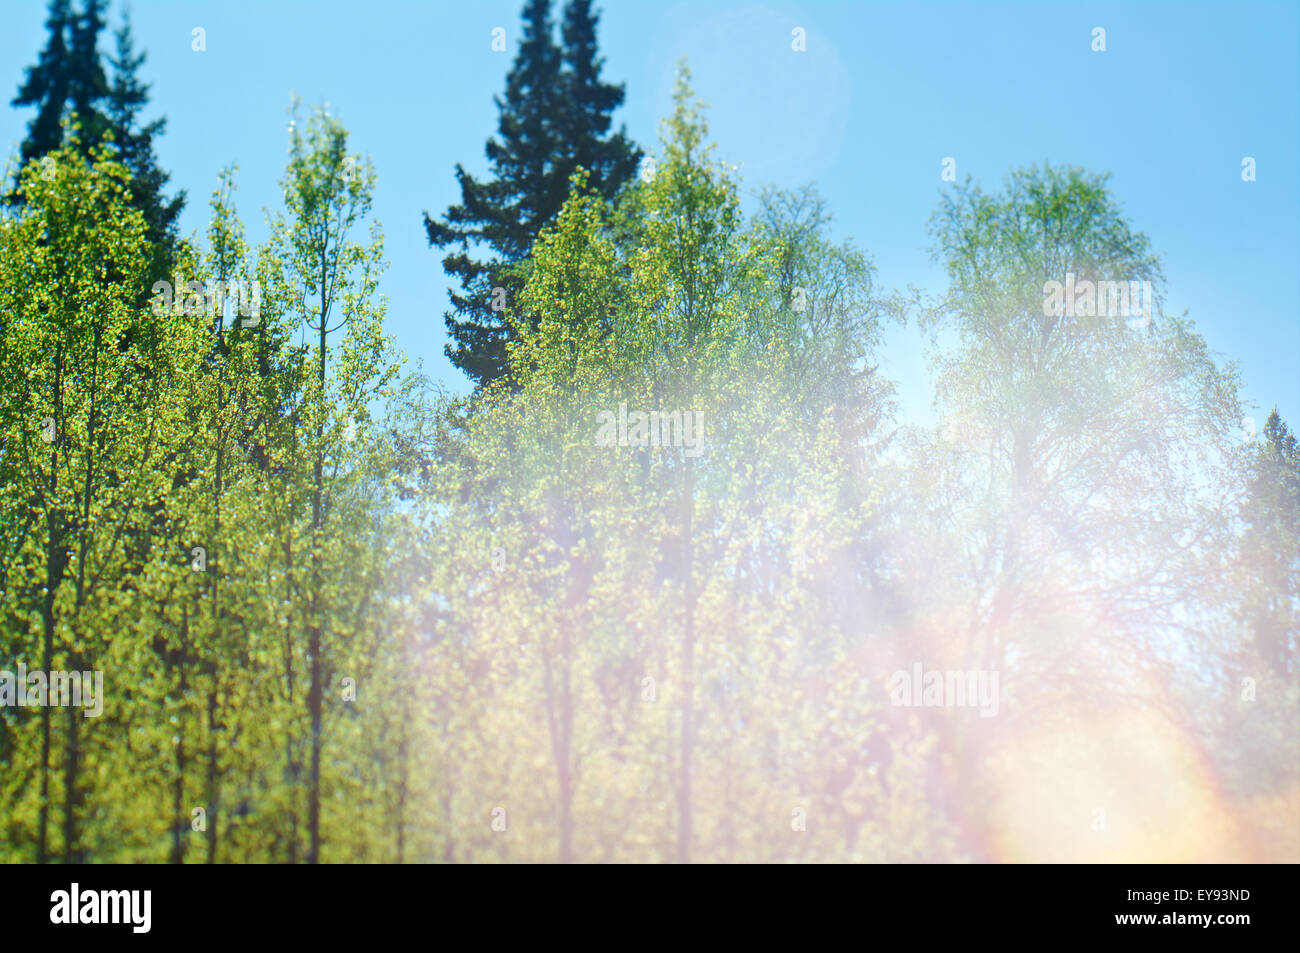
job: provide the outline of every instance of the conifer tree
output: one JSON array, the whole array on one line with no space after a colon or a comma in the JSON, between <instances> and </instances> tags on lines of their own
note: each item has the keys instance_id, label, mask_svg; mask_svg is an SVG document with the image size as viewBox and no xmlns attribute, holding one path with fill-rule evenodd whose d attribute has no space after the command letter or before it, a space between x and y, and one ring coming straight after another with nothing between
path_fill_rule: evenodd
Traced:
<instances>
[{"instance_id":1,"label":"conifer tree","mask_svg":"<svg viewBox=\"0 0 1300 953\"><path fill-rule=\"evenodd\" d=\"M604 60L598 56L596 33L600 15L592 10L591 0L571 0L565 7L562 29L567 112L560 117L567 123L566 139L574 149L573 164L587 170L589 186L607 199L635 174L640 159L640 151L627 137L623 127L611 135L612 114L624 101L624 86L602 82L600 76Z\"/></svg>"},{"instance_id":2,"label":"conifer tree","mask_svg":"<svg viewBox=\"0 0 1300 953\"><path fill-rule=\"evenodd\" d=\"M69 0L51 0L46 25L49 32L48 42L36 65L28 67L26 78L11 104L17 107L36 106L38 111L21 146L21 161L25 163L57 149L63 142L62 121L66 111L81 126L80 143L86 155L101 142L107 123L101 108L108 86L96 46L99 31L103 28L103 0L88 0L82 14L75 14Z\"/></svg>"},{"instance_id":3,"label":"conifer tree","mask_svg":"<svg viewBox=\"0 0 1300 953\"><path fill-rule=\"evenodd\" d=\"M178 217L185 203L185 191L169 197L162 194L170 175L159 167L153 148L153 139L165 131L166 119L162 117L140 124L140 114L148 102L149 84L140 81L137 72L146 59L145 52L136 53L129 18L124 15L122 23L115 33L116 55L111 59L113 78L106 95L106 118L118 151L118 159L132 173L131 201L144 215L149 240L155 251L153 273L162 276L169 274L174 260L173 247L176 241Z\"/></svg>"},{"instance_id":4,"label":"conifer tree","mask_svg":"<svg viewBox=\"0 0 1300 953\"><path fill-rule=\"evenodd\" d=\"M461 289L449 292L452 309L444 317L452 339L445 351L454 364L481 385L507 375L506 345L515 335L506 314L523 286L522 263L542 228L554 220L567 195L569 177L580 164L591 169L593 186L605 197L613 196L639 163L639 153L620 132L609 137L610 114L623 100L623 87L602 83L595 48L596 17L587 3L571 3L566 11L564 52L554 44L550 0L529 0L524 11L523 37L502 98L495 100L500 114L497 135L485 146L493 177L480 182L458 164L456 171L462 198L437 221L425 213L424 221L429 244L447 250L443 268L458 279ZM471 244L489 252L485 261L470 256Z\"/></svg>"},{"instance_id":5,"label":"conifer tree","mask_svg":"<svg viewBox=\"0 0 1300 953\"><path fill-rule=\"evenodd\" d=\"M1287 675L1297 648L1296 635L1300 628L1296 607L1300 591L1300 460L1300 447L1275 408L1270 414L1255 453L1243 516L1245 527L1242 543L1244 572L1240 613L1248 628L1255 652L1280 678Z\"/></svg>"},{"instance_id":6,"label":"conifer tree","mask_svg":"<svg viewBox=\"0 0 1300 953\"><path fill-rule=\"evenodd\" d=\"M36 106L38 110L35 118L29 122L27 139L21 144L21 158L24 163L57 147L62 137L61 122L71 79L69 67L69 53L65 39L67 26L72 17L69 0L51 0L46 25L49 32L49 40L37 63L26 70L26 78L11 104L16 107Z\"/></svg>"},{"instance_id":7,"label":"conifer tree","mask_svg":"<svg viewBox=\"0 0 1300 953\"><path fill-rule=\"evenodd\" d=\"M174 265L177 220L184 203L184 192L168 198L162 192L170 176L158 167L152 140L166 128L162 117L142 125L139 118L148 101L148 87L136 75L146 56L135 52L129 20L125 16L116 34L116 55L110 59L112 78L107 77L97 41L105 25L105 0L87 0L81 13L74 12L70 0L51 0L46 24L49 31L48 43L35 66L28 67L26 78L11 104L18 107L33 106L38 110L20 150L22 164L41 157L63 145L65 117L78 127L77 143L82 155L89 159L94 149L112 139L117 159L131 172L130 201L145 216L152 253L149 271L162 278ZM12 196L21 202L21 193L15 190Z\"/></svg>"}]
</instances>

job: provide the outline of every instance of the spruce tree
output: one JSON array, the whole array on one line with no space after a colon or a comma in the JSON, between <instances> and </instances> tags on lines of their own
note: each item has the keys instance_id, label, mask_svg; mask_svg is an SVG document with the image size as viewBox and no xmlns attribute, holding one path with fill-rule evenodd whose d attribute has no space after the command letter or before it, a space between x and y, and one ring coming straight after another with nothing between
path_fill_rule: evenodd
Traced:
<instances>
[{"instance_id":1,"label":"spruce tree","mask_svg":"<svg viewBox=\"0 0 1300 953\"><path fill-rule=\"evenodd\" d=\"M102 142L109 125L103 109L108 90L108 84L98 46L98 38L106 23L103 15L106 0L85 0L83 12L68 22L71 80L68 91L68 103L81 128L80 136L85 149Z\"/></svg>"},{"instance_id":2,"label":"spruce tree","mask_svg":"<svg viewBox=\"0 0 1300 953\"><path fill-rule=\"evenodd\" d=\"M1242 542L1243 578L1239 614L1246 626L1258 656L1280 677L1288 675L1289 661L1296 651L1295 634L1300 628L1295 608L1300 589L1300 446L1275 408L1270 414L1253 458L1247 498L1242 513L1245 526Z\"/></svg>"},{"instance_id":3,"label":"spruce tree","mask_svg":"<svg viewBox=\"0 0 1300 953\"><path fill-rule=\"evenodd\" d=\"M185 200L184 190L170 197L163 194L170 175L159 167L153 150L153 138L165 131L166 119L161 117L140 125L139 115L148 102L149 85L140 81L136 73L147 57L144 52L136 53L129 19L124 14L122 24L115 33L116 54L110 61L113 67L113 79L106 96L106 117L121 161L131 173L131 201L144 215L150 244L155 250L152 272L162 278L170 273L177 232L177 221Z\"/></svg>"},{"instance_id":4,"label":"spruce tree","mask_svg":"<svg viewBox=\"0 0 1300 953\"><path fill-rule=\"evenodd\" d=\"M28 67L25 81L11 104L38 108L20 152L23 164L52 152L63 144L63 118L68 115L78 127L79 152L89 158L94 148L112 139L119 160L131 171L131 204L143 213L154 252L153 272L163 276L169 271L176 235L176 222L184 202L184 192L169 198L162 191L170 176L159 168L153 150L153 138L165 129L164 118L139 126L139 116L148 101L148 85L139 81L137 72L146 55L135 53L129 22L125 17L116 35L116 56L111 58L112 82L108 79L98 47L98 36L105 27L105 0L86 0L80 13L73 10L70 0L50 0L48 19L49 40L36 65ZM16 190L11 198L23 200Z\"/></svg>"},{"instance_id":5,"label":"spruce tree","mask_svg":"<svg viewBox=\"0 0 1300 953\"><path fill-rule=\"evenodd\" d=\"M624 127L611 136L612 112L622 105L626 94L622 85L603 83L600 78L603 62L597 51L596 29L600 15L593 11L590 0L570 0L565 9L562 29L565 76L565 138L574 148L574 164L588 170L591 187L608 199L635 173L641 156L640 150L628 139Z\"/></svg>"},{"instance_id":6,"label":"spruce tree","mask_svg":"<svg viewBox=\"0 0 1300 953\"><path fill-rule=\"evenodd\" d=\"M23 164L59 148L63 139L62 121L66 111L79 126L83 153L89 155L91 148L101 142L108 124L101 108L108 86L97 48L98 35L104 26L103 11L105 0L87 0L82 12L75 15L68 0L50 0L47 22L49 40L36 65L28 67L25 81L11 104L18 107L35 106L39 112L29 125L28 138L20 145Z\"/></svg>"},{"instance_id":7,"label":"spruce tree","mask_svg":"<svg viewBox=\"0 0 1300 953\"><path fill-rule=\"evenodd\" d=\"M621 132L609 137L610 114L623 100L623 87L602 83L595 41L596 18L587 2L571 2L565 12L565 51L554 44L550 0L527 0L521 47L508 76L505 95L495 99L499 112L498 135L488 141L485 152L491 166L491 179L481 182L456 165L462 200L436 221L425 212L424 219L429 244L448 251L442 262L445 270L459 280L460 289L448 292L453 309L444 316L452 340L445 349L452 362L481 386L507 375L506 345L514 333L505 316L524 284L521 267L541 229L554 220L567 196L570 175L580 164L591 168L593 185L608 199L621 187L639 163L640 153ZM490 252L485 261L471 257L471 244Z\"/></svg>"},{"instance_id":8,"label":"spruce tree","mask_svg":"<svg viewBox=\"0 0 1300 953\"><path fill-rule=\"evenodd\" d=\"M17 107L36 106L38 115L29 123L27 137L21 145L21 159L24 164L57 148L62 142L62 120L65 107L71 97L71 88L75 75L66 38L69 26L74 20L69 0L50 0L46 25L49 32L48 42L37 63L26 70L26 77L11 105Z\"/></svg>"}]
</instances>

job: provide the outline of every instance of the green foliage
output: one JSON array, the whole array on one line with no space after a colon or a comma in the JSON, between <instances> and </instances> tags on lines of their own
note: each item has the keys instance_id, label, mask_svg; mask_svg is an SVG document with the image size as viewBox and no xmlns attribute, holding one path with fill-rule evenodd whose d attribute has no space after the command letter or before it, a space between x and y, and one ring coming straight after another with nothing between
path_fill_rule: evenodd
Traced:
<instances>
[{"instance_id":1,"label":"green foliage","mask_svg":"<svg viewBox=\"0 0 1300 953\"><path fill-rule=\"evenodd\" d=\"M23 769L5 772L5 859L230 860L383 858L367 843L321 842L311 828L336 829L353 815L337 798L355 787L353 771L374 765L365 740L382 695L346 700L342 678L378 689L394 662L376 619L390 611L388 526L400 527L387 475L395 466L393 443L370 419L371 406L384 404L397 370L374 291L383 252L377 226L364 246L348 238L369 207L374 174L346 148L338 122L317 114L295 140L286 181L289 200L267 247L250 251L233 205L234 171L226 171L213 195L207 254L200 260L182 249L172 280L178 291L168 311L141 306L153 282L147 222L132 205L130 171L101 147L87 165L75 140L22 170L23 203L0 226L5 323L0 359L8 385L3 388L6 552L3 656L6 668L100 670L107 699L101 718L84 718L79 710L4 708L3 762ZM251 317L215 284L255 281L266 291ZM358 761L321 758L331 738L341 739ZM316 347L294 343L304 322L317 329ZM47 417L55 424L52 443L42 441ZM341 342L328 336L346 324Z\"/></svg>"},{"instance_id":2,"label":"green foliage","mask_svg":"<svg viewBox=\"0 0 1300 953\"><path fill-rule=\"evenodd\" d=\"M385 335L383 231L371 215L377 173L327 111L292 108L289 157L266 243L250 247L238 210L235 168L218 176L204 238L158 247L170 205L140 202L164 182L148 159L151 124L135 140L83 141L78 126L17 173L22 200L0 212L0 669L101 671L104 713L88 719L78 707L0 707L0 862L896 862L1009 859L1292 858L1300 766L1294 733L1300 592L1300 450L1275 411L1255 445L1243 444L1236 368L1219 366L1188 318L1162 313L1160 261L1097 176L1073 169L1019 170L992 196L969 182L945 195L931 225L950 286L918 315L932 335L938 423L931 431L895 424L892 385L876 372L883 326L906 311L853 242L832 237L831 215L815 189L764 189L747 217L737 170L720 162L683 66L649 175L629 180L637 153L608 127L622 93L600 83L590 4L566 6L563 53L549 41L549 5L538 0L506 94L493 184L462 177L464 200L429 237L487 241L501 256L489 265L448 258L469 289L509 282L506 306L475 358L482 386L464 401L432 394ZM887 680L921 660L926 668L999 673L1001 717L892 704ZM1050 314L1044 285L1065 277L1152 282L1157 307L1142 326L1112 315ZM1113 841L1071 839L1097 805L1120 804ZM131 128L144 93L131 77L114 86L114 123ZM1161 810L1201 839L1162 838ZM139 65L124 29L117 61L126 77ZM56 0L50 60L72 14Z\"/></svg>"},{"instance_id":3,"label":"green foliage","mask_svg":"<svg viewBox=\"0 0 1300 953\"><path fill-rule=\"evenodd\" d=\"M734 172L713 159L702 114L683 69L655 175L611 208L579 173L564 208L534 246L510 355L518 388L486 389L443 452L422 497L433 529L428 603L436 607L434 643L424 667L435 681L440 754L450 773L440 786L444 860L891 859L927 853L942 826L890 798L923 785L924 759L903 757L891 792L856 748L883 725L883 713L846 662L866 644L851 608L826 597L854 585L842 570L870 520L872 488L855 478L860 449L827 397L827 381L805 373L813 359L849 367L870 349L879 312L866 261L849 247L831 264L820 259L824 217L801 232L774 207L764 227L744 228ZM702 415L705 431L699 449L669 442L639 449L599 443L600 420L620 406ZM883 392L862 389L854 426L869 432ZM808 314L788 311L789 283L808 287L817 306ZM839 322L841 336L787 333L804 322ZM815 837L793 832L796 808L820 817ZM486 822L499 806L518 835L497 836ZM787 254L784 292L772 263ZM866 379L848 374L834 384L850 390ZM833 792L838 799L830 820L821 811ZM489 738L499 756L482 753Z\"/></svg>"}]
</instances>

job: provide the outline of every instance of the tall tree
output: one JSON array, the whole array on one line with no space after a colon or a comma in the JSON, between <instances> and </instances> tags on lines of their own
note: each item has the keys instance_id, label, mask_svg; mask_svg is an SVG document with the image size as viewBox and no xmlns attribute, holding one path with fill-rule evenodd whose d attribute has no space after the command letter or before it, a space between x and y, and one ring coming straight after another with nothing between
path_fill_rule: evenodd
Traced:
<instances>
[{"instance_id":1,"label":"tall tree","mask_svg":"<svg viewBox=\"0 0 1300 953\"><path fill-rule=\"evenodd\" d=\"M7 446L21 450L27 496L42 518L29 555L43 578L39 637L34 654L46 672L59 668L75 670L102 657L111 631L95 620L101 601L113 599L124 553L123 541L146 515L147 503L161 491L157 456L168 418L175 419L177 404L164 393L173 379L178 328L140 327L135 305L148 278L140 268L146 246L142 218L123 201L128 172L101 148L85 163L75 140L49 154L49 162L25 167L21 185L29 200L5 227L4 257L14 270L6 273L4 311L12 316L0 355L4 381L21 374L23 386L5 388L3 418L9 426L27 424ZM85 858L81 834L85 740L92 729L70 708L63 747L63 858L71 863ZM55 756L49 707L41 711L40 784L34 850L39 862L55 855L48 819L55 790L51 771Z\"/></svg>"},{"instance_id":2,"label":"tall tree","mask_svg":"<svg viewBox=\"0 0 1300 953\"><path fill-rule=\"evenodd\" d=\"M130 203L144 214L151 248L149 271L160 278L169 275L175 260L177 219L184 204L184 191L169 197L163 193L170 176L159 167L154 151L154 139L166 129L163 117L141 125L141 114L148 102L149 87L137 76L146 54L135 52L130 23L126 14L116 34L116 53L110 60L113 75L108 79L97 42L104 25L105 0L87 0L80 14L73 11L70 0L51 0L48 20L49 40L36 65L27 68L26 78L12 104L38 108L20 152L23 164L57 149L64 141L63 120L68 119L78 127L77 143L82 155L89 158L94 148L111 139L118 159L131 172Z\"/></svg>"},{"instance_id":3,"label":"tall tree","mask_svg":"<svg viewBox=\"0 0 1300 953\"><path fill-rule=\"evenodd\" d=\"M84 0L84 9L69 23L69 48L72 79L69 88L69 106L81 125L81 140L85 149L101 143L109 125L103 106L108 92L108 83L98 46L99 36L106 25L104 14L107 0Z\"/></svg>"},{"instance_id":4,"label":"tall tree","mask_svg":"<svg viewBox=\"0 0 1300 953\"><path fill-rule=\"evenodd\" d=\"M636 172L641 156L640 150L628 139L624 127L611 134L612 113L623 104L625 93L623 85L603 82L600 77L604 61L598 54L596 33L600 15L593 10L591 0L570 0L565 7L562 27L563 45L562 53L564 98L559 123L563 139L573 149L571 165L587 170L589 184L600 195L609 199Z\"/></svg>"},{"instance_id":5,"label":"tall tree","mask_svg":"<svg viewBox=\"0 0 1300 953\"><path fill-rule=\"evenodd\" d=\"M154 249L151 273L161 277L170 274L175 257L174 250L177 234L177 222L185 201L185 191L169 197L163 194L170 175L159 167L154 151L154 138L164 132L167 123L163 116L141 125L140 115L148 102L150 85L141 81L137 72L147 57L144 52L136 53L129 18L124 12L122 23L115 33L116 51L111 60L114 75L106 93L105 114L118 154L118 158L131 172L130 198L132 204L144 214L149 240Z\"/></svg>"},{"instance_id":6,"label":"tall tree","mask_svg":"<svg viewBox=\"0 0 1300 953\"><path fill-rule=\"evenodd\" d=\"M326 586L330 568L324 536L342 451L342 416L361 417L367 388L377 381L381 387L393 370L381 368L383 305L374 299L382 262L382 237L377 223L372 223L369 243L358 244L353 232L362 227L370 211L375 180L373 166L359 156L347 153L347 130L324 110L314 110L303 129L295 119L284 186L288 215L275 223L276 246L284 263L286 286L301 290L300 311L304 324L317 340L310 354L316 373L307 393L305 443L312 459L309 606L307 610L308 710L310 721L310 758L308 792L308 863L317 863L320 857L320 781L325 682L332 676L326 655L337 595ZM342 348L335 345L337 381L329 379L330 335L343 330Z\"/></svg>"},{"instance_id":7,"label":"tall tree","mask_svg":"<svg viewBox=\"0 0 1300 953\"><path fill-rule=\"evenodd\" d=\"M1089 724L1091 712L1129 687L1135 671L1172 666L1183 652L1205 656L1208 629L1219 610L1206 585L1219 574L1230 540L1232 431L1240 417L1235 369L1220 367L1186 316L1162 314L1162 268L1149 240L1122 213L1103 176L1072 168L1016 169L1000 194L989 194L969 182L946 194L930 225L951 283L933 318L952 336L936 358L936 402L941 420L912 477L921 511L912 520L918 542L937 524L949 548L937 553L921 544L903 559L918 617L907 646L956 669L1000 672L1004 685L1014 681L1021 710L1055 722L1063 733ZM974 856L985 856L999 826L1020 823L982 772L992 733L990 725L944 719L935 724L949 759L946 801ZM1127 695L1136 722L1161 701L1158 692ZM1073 283L1070 307L1055 307L1053 291ZM930 584L952 594L946 604L933 601Z\"/></svg>"},{"instance_id":8,"label":"tall tree","mask_svg":"<svg viewBox=\"0 0 1300 953\"><path fill-rule=\"evenodd\" d=\"M554 43L550 0L527 0L520 48L507 79L505 95L495 100L499 112L498 135L487 142L486 151L492 178L481 182L456 165L461 200L436 221L425 212L424 221L429 244L448 251L442 262L445 270L458 279L461 289L448 292L453 309L444 316L452 340L445 349L449 359L480 386L508 374L507 343L516 336L505 312L514 305L525 280L520 267L542 228L553 221L564 201L572 172L580 165L590 168L597 191L608 199L631 177L640 155L621 132L609 136L610 115L623 99L622 87L602 82L595 44L596 17L586 2L572 3L566 12L564 53ZM471 256L471 245L488 253L482 261Z\"/></svg>"},{"instance_id":9,"label":"tall tree","mask_svg":"<svg viewBox=\"0 0 1300 953\"><path fill-rule=\"evenodd\" d=\"M853 382L809 373L867 357L875 332L869 269L862 255L825 239L825 215L774 213L764 227L744 229L734 171L714 158L704 118L682 73L673 115L664 123L658 173L626 191L614 210L577 173L565 207L534 245L510 353L513 384L481 388L447 466L436 466L428 487L432 588L426 610L434 637L419 668L435 682L444 829L458 832L447 859L714 860L885 856L883 825L867 823L868 811L886 809L869 762L855 759L877 721L847 640L856 630L839 594L854 570L844 555L864 527L856 473L869 428L840 422L831 412ZM487 799L508 813L514 841L485 832L475 817ZM815 836L780 836L794 804L819 812ZM868 391L855 413L868 420L881 410ZM613 446L619 408L629 409L625 438ZM795 286L809 306L790 309ZM796 262L782 274L782 254ZM909 837L896 854L917 848Z\"/></svg>"},{"instance_id":10,"label":"tall tree","mask_svg":"<svg viewBox=\"0 0 1300 953\"><path fill-rule=\"evenodd\" d=\"M1241 614L1249 630L1255 652L1280 677L1287 677L1300 644L1300 446L1276 410L1271 411L1255 452L1243 517L1246 526L1242 542L1243 581Z\"/></svg>"},{"instance_id":11,"label":"tall tree","mask_svg":"<svg viewBox=\"0 0 1300 953\"><path fill-rule=\"evenodd\" d=\"M26 79L11 104L18 107L36 106L38 114L29 124L27 137L20 146L22 163L42 156L59 147L63 141L62 121L67 113L81 127L80 142L84 155L101 142L107 123L102 108L108 85L97 48L98 34L104 25L103 14L104 0L88 0L80 15L73 12L70 0L51 0L46 25L50 35L36 65L27 68Z\"/></svg>"},{"instance_id":12,"label":"tall tree","mask_svg":"<svg viewBox=\"0 0 1300 953\"><path fill-rule=\"evenodd\" d=\"M14 106L37 106L37 116L28 124L28 135L21 147L21 158L24 164L31 159L42 155L57 147L62 139L62 120L65 105L68 99L71 74L66 36L67 27L72 17L69 0L50 0L48 17L46 23L49 34L47 45L36 64L27 68L26 78L17 95L10 103Z\"/></svg>"}]
</instances>

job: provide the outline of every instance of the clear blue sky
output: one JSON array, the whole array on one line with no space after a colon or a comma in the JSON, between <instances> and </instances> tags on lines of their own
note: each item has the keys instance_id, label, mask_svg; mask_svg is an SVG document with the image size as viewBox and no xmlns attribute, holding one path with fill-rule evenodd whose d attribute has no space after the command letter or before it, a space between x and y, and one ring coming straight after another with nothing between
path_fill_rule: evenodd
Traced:
<instances>
[{"instance_id":1,"label":"clear blue sky","mask_svg":"<svg viewBox=\"0 0 1300 953\"><path fill-rule=\"evenodd\" d=\"M939 290L943 275L929 263L925 224L938 199L943 156L991 190L1012 167L1047 161L1114 173L1110 184L1135 225L1149 235L1165 262L1169 309L1189 312L1212 348L1240 364L1259 424L1275 404L1294 427L1300 424L1300 160L1298 149L1300 5L1294 2L1164 3L905 3L604 0L600 39L607 77L627 84L627 103L617 118L638 142L651 144L668 109L675 61L687 56L723 157L741 165L746 190L816 181L836 215L837 228L873 255L883 285ZM137 41L147 52L153 111L170 121L158 148L162 164L191 195L182 228L201 231L219 167L239 162L240 209L254 242L265 237L262 208L277 205L290 92L329 104L352 132L353 148L373 155L380 175L375 209L387 236L389 325L403 349L441 383L463 392L464 380L443 357L446 279L421 227L421 210L439 213L456 198L453 165L484 171L483 145L497 123L492 97L500 92L518 40L521 0L135 0L131 7ZM8 100L45 41L45 0L3 0L0 85ZM930 395L916 329L900 329L890 334L883 367L898 383L908 417L927 418ZM15 153L32 111L0 107L0 142ZM509 52L491 52L491 30L506 27ZM1258 181L1241 181L1243 156L1257 159ZM807 52L791 51L791 29L807 30ZM1091 30L1107 30L1107 52L1091 51ZM191 51L193 27L206 29L206 52Z\"/></svg>"}]
</instances>

